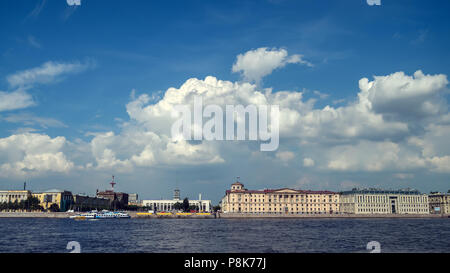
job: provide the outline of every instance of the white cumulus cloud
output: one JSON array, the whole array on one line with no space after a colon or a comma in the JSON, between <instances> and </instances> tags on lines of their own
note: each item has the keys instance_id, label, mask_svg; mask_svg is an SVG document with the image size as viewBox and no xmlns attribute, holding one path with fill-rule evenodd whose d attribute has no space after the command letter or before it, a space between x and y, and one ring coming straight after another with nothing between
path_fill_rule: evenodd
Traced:
<instances>
[{"instance_id":1,"label":"white cumulus cloud","mask_svg":"<svg viewBox=\"0 0 450 273\"><path fill-rule=\"evenodd\" d=\"M62 150L67 140L63 137L58 137L52 138L47 135L32 133L26 133L9 136L5 138L0 138L0 176L5 177L22 177L26 175L37 175L49 172L60 172L67 173L74 167L74 163L67 159Z\"/></svg>"},{"instance_id":2,"label":"white cumulus cloud","mask_svg":"<svg viewBox=\"0 0 450 273\"><path fill-rule=\"evenodd\" d=\"M232 69L233 72L240 72L246 81L258 83L265 76L271 74L273 70L283 67L287 64L294 63L304 64L308 66L312 66L312 64L302 59L304 56L297 54L289 55L286 49L269 49L265 47L247 51L246 53L238 55Z\"/></svg>"},{"instance_id":3,"label":"white cumulus cloud","mask_svg":"<svg viewBox=\"0 0 450 273\"><path fill-rule=\"evenodd\" d=\"M276 155L277 158L284 162L287 162L291 160L295 157L295 154L292 152L288 151L284 151L282 152L277 152Z\"/></svg>"},{"instance_id":4,"label":"white cumulus cloud","mask_svg":"<svg viewBox=\"0 0 450 273\"><path fill-rule=\"evenodd\" d=\"M405 72L398 72L385 76L376 76L372 82L365 77L358 82L361 90L360 96L367 100L370 104L370 106L374 112L402 120L407 120L420 118L433 115L441 114L447 110L445 101L441 97L448 83L447 76L442 74L434 75L425 75L420 69L411 76L405 75Z\"/></svg>"},{"instance_id":5,"label":"white cumulus cloud","mask_svg":"<svg viewBox=\"0 0 450 273\"><path fill-rule=\"evenodd\" d=\"M6 92L0 91L0 112L3 111L15 110L29 107L35 105L35 103L31 95L24 91L20 89L12 92Z\"/></svg>"},{"instance_id":6,"label":"white cumulus cloud","mask_svg":"<svg viewBox=\"0 0 450 273\"><path fill-rule=\"evenodd\" d=\"M315 165L315 161L313 159L309 158L304 158L303 161L303 166L307 167L311 167Z\"/></svg>"},{"instance_id":7,"label":"white cumulus cloud","mask_svg":"<svg viewBox=\"0 0 450 273\"><path fill-rule=\"evenodd\" d=\"M79 62L68 63L48 61L40 66L34 68L23 70L7 76L7 80L10 86L13 87L28 86L39 83L50 83L57 80L62 76L68 74L72 74L77 73L83 71L92 66L93 66L93 62L87 62L83 63Z\"/></svg>"}]
</instances>

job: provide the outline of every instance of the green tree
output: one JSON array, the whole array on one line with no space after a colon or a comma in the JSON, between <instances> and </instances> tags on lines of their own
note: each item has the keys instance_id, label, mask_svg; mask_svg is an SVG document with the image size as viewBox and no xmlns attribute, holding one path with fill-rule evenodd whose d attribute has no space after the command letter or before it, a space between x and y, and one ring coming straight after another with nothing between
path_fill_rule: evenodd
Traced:
<instances>
[{"instance_id":1,"label":"green tree","mask_svg":"<svg viewBox=\"0 0 450 273\"><path fill-rule=\"evenodd\" d=\"M183 210L184 212L188 212L189 210L189 201L187 197L183 200Z\"/></svg>"},{"instance_id":2,"label":"green tree","mask_svg":"<svg viewBox=\"0 0 450 273\"><path fill-rule=\"evenodd\" d=\"M222 208L220 207L222 206L218 205L213 207L213 211L216 212L220 210Z\"/></svg>"},{"instance_id":3,"label":"green tree","mask_svg":"<svg viewBox=\"0 0 450 273\"><path fill-rule=\"evenodd\" d=\"M127 210L132 211L137 211L139 207L136 205L128 205L127 208Z\"/></svg>"},{"instance_id":4,"label":"green tree","mask_svg":"<svg viewBox=\"0 0 450 273\"><path fill-rule=\"evenodd\" d=\"M173 207L174 207L175 210L183 210L183 204L179 202L176 202Z\"/></svg>"},{"instance_id":5,"label":"green tree","mask_svg":"<svg viewBox=\"0 0 450 273\"><path fill-rule=\"evenodd\" d=\"M28 209L27 208L26 200L21 200L19 203L19 209L24 210Z\"/></svg>"},{"instance_id":6,"label":"green tree","mask_svg":"<svg viewBox=\"0 0 450 273\"><path fill-rule=\"evenodd\" d=\"M35 210L42 210L43 208L40 204L40 200L36 197L31 197L30 202L30 209Z\"/></svg>"},{"instance_id":7,"label":"green tree","mask_svg":"<svg viewBox=\"0 0 450 273\"><path fill-rule=\"evenodd\" d=\"M199 211L199 207L196 205L190 205L189 208L189 210L192 210Z\"/></svg>"},{"instance_id":8,"label":"green tree","mask_svg":"<svg viewBox=\"0 0 450 273\"><path fill-rule=\"evenodd\" d=\"M18 210L19 208L19 204L17 198L12 204L12 209L14 210Z\"/></svg>"},{"instance_id":9,"label":"green tree","mask_svg":"<svg viewBox=\"0 0 450 273\"><path fill-rule=\"evenodd\" d=\"M42 210L42 207L40 206L40 202L38 198L33 196L29 196L25 202L24 201L26 210Z\"/></svg>"},{"instance_id":10,"label":"green tree","mask_svg":"<svg viewBox=\"0 0 450 273\"><path fill-rule=\"evenodd\" d=\"M53 203L49 208L50 211L53 212L59 212L59 208L57 204Z\"/></svg>"}]
</instances>

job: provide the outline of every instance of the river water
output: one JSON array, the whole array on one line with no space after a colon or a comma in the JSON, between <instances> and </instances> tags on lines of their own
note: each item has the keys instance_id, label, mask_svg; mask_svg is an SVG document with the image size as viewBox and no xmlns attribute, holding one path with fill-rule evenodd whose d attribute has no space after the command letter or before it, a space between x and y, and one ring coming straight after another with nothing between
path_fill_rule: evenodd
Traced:
<instances>
[{"instance_id":1,"label":"river water","mask_svg":"<svg viewBox=\"0 0 450 273\"><path fill-rule=\"evenodd\" d=\"M66 249L68 242L75 241L79 243L82 252L105 253L148 252L152 253L181 252L207 253L214 252L227 253L231 252L242 253L252 252L257 253L308 253L312 252L339 253L370 252L366 249L368 242L375 241L379 243L381 252L450 252L450 219L445 218L437 219L113 219L93 221L78 221L71 219L32 218L0 218L0 252L27 253L31 252L46 253L66 253L71 251Z\"/></svg>"}]
</instances>

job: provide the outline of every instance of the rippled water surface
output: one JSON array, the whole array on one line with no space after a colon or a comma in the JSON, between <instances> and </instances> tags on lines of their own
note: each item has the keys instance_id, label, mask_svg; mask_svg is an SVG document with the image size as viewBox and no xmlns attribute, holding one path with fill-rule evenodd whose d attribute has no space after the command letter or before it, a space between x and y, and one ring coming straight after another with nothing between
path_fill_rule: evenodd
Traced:
<instances>
[{"instance_id":1,"label":"rippled water surface","mask_svg":"<svg viewBox=\"0 0 450 273\"><path fill-rule=\"evenodd\" d=\"M379 241L382 252L450 252L450 219L277 219L115 219L92 221L77 221L70 219L15 218L0 218L0 252L70 252L66 248L68 241L76 241L80 243L82 252L249 252L368 252L366 246L369 241Z\"/></svg>"}]
</instances>

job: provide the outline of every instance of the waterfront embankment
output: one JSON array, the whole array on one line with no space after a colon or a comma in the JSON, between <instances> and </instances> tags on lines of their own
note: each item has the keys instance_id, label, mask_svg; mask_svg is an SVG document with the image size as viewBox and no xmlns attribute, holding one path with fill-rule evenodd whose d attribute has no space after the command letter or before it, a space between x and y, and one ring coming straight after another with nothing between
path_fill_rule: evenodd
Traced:
<instances>
[{"instance_id":1,"label":"waterfront embankment","mask_svg":"<svg viewBox=\"0 0 450 273\"><path fill-rule=\"evenodd\" d=\"M316 218L449 218L450 215L446 214L261 214L239 213L218 213L216 218L279 218L309 218L307 219Z\"/></svg>"},{"instance_id":2,"label":"waterfront embankment","mask_svg":"<svg viewBox=\"0 0 450 273\"><path fill-rule=\"evenodd\" d=\"M0 212L0 218L67 218L71 215L75 215L72 213L73 214L62 212Z\"/></svg>"},{"instance_id":3,"label":"waterfront embankment","mask_svg":"<svg viewBox=\"0 0 450 273\"><path fill-rule=\"evenodd\" d=\"M157 218L172 218L176 219L180 218L199 219L211 219L216 218L216 214L214 213L147 213L135 212L133 213L129 213L132 218L146 218L150 219Z\"/></svg>"},{"instance_id":4,"label":"waterfront embankment","mask_svg":"<svg viewBox=\"0 0 450 273\"><path fill-rule=\"evenodd\" d=\"M164 213L152 214L133 211L127 211L131 218L147 218L151 219L156 218L184 218L205 219L216 218L216 215L213 213L200 213L196 214L184 213L178 214ZM57 212L0 212L0 218L68 218L73 215L77 215L79 213Z\"/></svg>"},{"instance_id":5,"label":"waterfront embankment","mask_svg":"<svg viewBox=\"0 0 450 273\"><path fill-rule=\"evenodd\" d=\"M308 219L321 218L420 218L424 219L429 218L450 218L450 215L446 214L257 214L235 213L231 213L191 214L187 215L179 214L148 214L132 211L127 212L131 218L158 219L161 218L173 218L206 219L219 218L228 219L258 218L276 218L280 219L304 218ZM58 212L0 212L0 218L68 218L72 215L76 215L76 213Z\"/></svg>"}]
</instances>

